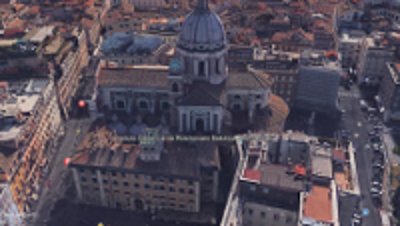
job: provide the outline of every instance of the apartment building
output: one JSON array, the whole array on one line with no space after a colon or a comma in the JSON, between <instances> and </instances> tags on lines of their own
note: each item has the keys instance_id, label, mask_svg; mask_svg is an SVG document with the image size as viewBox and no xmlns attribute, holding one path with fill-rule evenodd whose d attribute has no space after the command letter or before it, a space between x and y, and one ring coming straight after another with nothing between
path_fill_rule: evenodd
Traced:
<instances>
[{"instance_id":1,"label":"apartment building","mask_svg":"<svg viewBox=\"0 0 400 226\"><path fill-rule=\"evenodd\" d=\"M135 136L119 136L104 127L98 126L97 130L90 132L79 147L76 153L71 159L69 166L73 173L76 190L80 201L88 204L128 210L158 212L169 210L185 213L198 213L204 210L203 204L215 202L218 196L220 161L217 147L215 143L202 142L196 143L165 141L161 140L162 135L161 130L147 128L140 134L138 142L133 142ZM131 126L133 132L138 124Z\"/></svg>"},{"instance_id":2,"label":"apartment building","mask_svg":"<svg viewBox=\"0 0 400 226\"><path fill-rule=\"evenodd\" d=\"M92 13L93 17L92 19L84 18L81 21L82 26L84 30L86 33L88 44L88 48L92 53L96 47L100 37L101 27L101 25L99 21L100 19L100 12L96 11Z\"/></svg>"},{"instance_id":3,"label":"apartment building","mask_svg":"<svg viewBox=\"0 0 400 226\"><path fill-rule=\"evenodd\" d=\"M189 1L181 0L132 0L131 3L134 6L135 10L142 11L157 11L160 9L177 9L179 8L184 9L188 9L189 7L188 8Z\"/></svg>"},{"instance_id":4,"label":"apartment building","mask_svg":"<svg viewBox=\"0 0 400 226\"><path fill-rule=\"evenodd\" d=\"M302 53L300 59L300 65L298 81L296 88L295 106L301 109L323 113L323 112L332 114L332 112L338 111L338 92L340 80L342 73L339 56L336 52L308 50Z\"/></svg>"},{"instance_id":5,"label":"apartment building","mask_svg":"<svg viewBox=\"0 0 400 226\"><path fill-rule=\"evenodd\" d=\"M393 120L395 121L400 120L400 80L399 82L400 74L400 64L396 62L388 62L386 64L387 70L383 77L381 82L379 91L379 95L382 101L382 104L384 108L384 117L385 121L389 121Z\"/></svg>"},{"instance_id":6,"label":"apartment building","mask_svg":"<svg viewBox=\"0 0 400 226\"><path fill-rule=\"evenodd\" d=\"M303 194L301 201L303 207L300 211L300 225L321 226L340 226L339 220L338 203L338 196L335 182L331 180L331 184L327 186L323 185L314 184L309 192Z\"/></svg>"},{"instance_id":7,"label":"apartment building","mask_svg":"<svg viewBox=\"0 0 400 226\"><path fill-rule=\"evenodd\" d=\"M83 29L77 28L73 28L70 35L63 36L57 35L53 38L45 48L43 54L50 62L50 71L51 75L56 82L56 90L63 117L68 118L69 116L69 112L75 100L74 96L79 84L81 77L82 69L88 65L89 59L87 35Z\"/></svg>"},{"instance_id":8,"label":"apartment building","mask_svg":"<svg viewBox=\"0 0 400 226\"><path fill-rule=\"evenodd\" d=\"M262 58L264 60L256 60L253 65L258 69L264 70L266 72L271 75L274 82L271 88L273 93L277 94L279 96L290 106L293 104L293 100L296 90L296 84L298 79L299 59L299 54L292 52L287 52L274 51L270 52L266 52Z\"/></svg>"},{"instance_id":9,"label":"apartment building","mask_svg":"<svg viewBox=\"0 0 400 226\"><path fill-rule=\"evenodd\" d=\"M11 193L8 186L4 185L0 185L0 209L2 210L0 213L0 224L3 225L8 225L23 226L23 220L14 201Z\"/></svg>"},{"instance_id":10,"label":"apartment building","mask_svg":"<svg viewBox=\"0 0 400 226\"><path fill-rule=\"evenodd\" d=\"M21 216L29 213L34 210L37 201L39 197L39 190L42 185L44 176L46 172L50 159L54 155L51 151L53 143L59 134L61 127L61 119L53 82L46 80L30 80L3 84L3 99L0 105L1 119L0 139L1 151L0 153L1 163L0 169L2 181L11 194L12 199L18 210Z\"/></svg>"},{"instance_id":11,"label":"apartment building","mask_svg":"<svg viewBox=\"0 0 400 226\"><path fill-rule=\"evenodd\" d=\"M143 25L147 19L149 17L144 17L143 13L139 15L139 13L127 12L121 11L114 9L113 10L107 13L107 14L104 18L102 25L105 30L106 34L107 35L111 34L114 32L139 32L143 30Z\"/></svg>"},{"instance_id":12,"label":"apartment building","mask_svg":"<svg viewBox=\"0 0 400 226\"><path fill-rule=\"evenodd\" d=\"M359 56L359 60L357 66L357 73L360 79L367 83L372 84L378 84L382 78L386 70L386 63L392 60L394 55L394 50L390 47L385 39L384 40L383 34L374 34L373 36L364 38L361 44L361 48Z\"/></svg>"},{"instance_id":13,"label":"apartment building","mask_svg":"<svg viewBox=\"0 0 400 226\"><path fill-rule=\"evenodd\" d=\"M341 64L343 68L346 68L355 67L358 61L361 48L361 44L363 39L364 34L361 33L359 34L348 32L343 32L339 38L338 42L337 47L338 52L341 54Z\"/></svg>"},{"instance_id":14,"label":"apartment building","mask_svg":"<svg viewBox=\"0 0 400 226\"><path fill-rule=\"evenodd\" d=\"M239 161L235 172L238 178L234 179L221 222L220 226L277 225L308 225L312 226L321 225L328 226L339 225L338 187L332 175L336 170L334 165L338 159L338 154L331 155L335 152L334 144L322 143L317 138L300 133L290 131L283 134L250 134L237 137L235 146L239 156ZM358 179L353 180L358 184ZM355 161L350 161L352 165Z\"/></svg>"}]
</instances>

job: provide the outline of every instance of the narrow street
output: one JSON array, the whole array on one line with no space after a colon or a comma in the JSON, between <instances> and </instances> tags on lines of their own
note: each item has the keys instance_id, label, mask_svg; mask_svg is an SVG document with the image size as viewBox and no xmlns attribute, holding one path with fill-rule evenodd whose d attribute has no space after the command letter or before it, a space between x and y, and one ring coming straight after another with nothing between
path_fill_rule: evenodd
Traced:
<instances>
[{"instance_id":1,"label":"narrow street","mask_svg":"<svg viewBox=\"0 0 400 226\"><path fill-rule=\"evenodd\" d=\"M381 223L379 210L375 207L371 199L370 188L372 173L372 155L371 150L367 150L365 147L368 142L368 132L372 127L366 118L366 113L362 112L360 106L360 92L356 86L353 86L350 91L345 90L341 88L339 94L341 107L345 110L345 112L342 117L339 128L350 132L351 137L350 137L356 150L355 155L362 199L361 204L361 208L366 208L369 210L369 214L364 218L363 223L364 226L380 226Z\"/></svg>"},{"instance_id":2,"label":"narrow street","mask_svg":"<svg viewBox=\"0 0 400 226\"><path fill-rule=\"evenodd\" d=\"M68 174L68 171L64 165L64 159L70 156L74 151L76 146L88 129L91 123L91 119L87 118L82 119L72 119L68 121L65 125L65 135L61 143L57 148L54 159L50 164L50 173L48 178L42 191L38 205L36 219L34 219L34 223L31 225L43 226L45 221L49 219L49 214L54 205L64 194L66 189L67 189L66 178Z\"/></svg>"}]
</instances>

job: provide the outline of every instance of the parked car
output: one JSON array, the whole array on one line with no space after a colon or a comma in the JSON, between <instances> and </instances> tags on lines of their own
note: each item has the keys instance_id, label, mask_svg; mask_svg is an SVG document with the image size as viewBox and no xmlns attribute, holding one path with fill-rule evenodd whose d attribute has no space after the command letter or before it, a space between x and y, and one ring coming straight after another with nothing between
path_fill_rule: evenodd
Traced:
<instances>
[{"instance_id":1,"label":"parked car","mask_svg":"<svg viewBox=\"0 0 400 226\"><path fill-rule=\"evenodd\" d=\"M375 168L382 169L382 171L385 167L384 164L374 163L373 167Z\"/></svg>"},{"instance_id":2,"label":"parked car","mask_svg":"<svg viewBox=\"0 0 400 226\"><path fill-rule=\"evenodd\" d=\"M364 100L360 100L360 105L362 110L367 110L369 106L368 105L366 101Z\"/></svg>"}]
</instances>

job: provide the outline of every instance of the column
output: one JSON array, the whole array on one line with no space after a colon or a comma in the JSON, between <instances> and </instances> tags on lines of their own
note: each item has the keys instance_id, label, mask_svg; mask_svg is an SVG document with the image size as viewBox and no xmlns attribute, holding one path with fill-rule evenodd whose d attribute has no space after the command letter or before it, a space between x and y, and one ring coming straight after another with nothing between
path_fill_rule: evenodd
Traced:
<instances>
[{"instance_id":1,"label":"column","mask_svg":"<svg viewBox=\"0 0 400 226\"><path fill-rule=\"evenodd\" d=\"M80 200L82 200L82 192L80 183L80 179L76 168L72 168L74 182L76 189L79 201Z\"/></svg>"},{"instance_id":2,"label":"column","mask_svg":"<svg viewBox=\"0 0 400 226\"><path fill-rule=\"evenodd\" d=\"M201 195L200 188L200 182L196 181L195 181L194 185L195 195L195 201L194 212L199 212L200 210L200 199Z\"/></svg>"},{"instance_id":3,"label":"column","mask_svg":"<svg viewBox=\"0 0 400 226\"><path fill-rule=\"evenodd\" d=\"M220 71L222 75L225 75L225 68L224 55L222 55L219 59L218 68L219 66L219 71Z\"/></svg>"},{"instance_id":4,"label":"column","mask_svg":"<svg viewBox=\"0 0 400 226\"><path fill-rule=\"evenodd\" d=\"M210 112L208 112L208 120L209 124L208 122L208 127L207 131L213 132L214 128L213 126L214 124L214 114L213 114Z\"/></svg>"},{"instance_id":5,"label":"column","mask_svg":"<svg viewBox=\"0 0 400 226\"><path fill-rule=\"evenodd\" d=\"M204 64L204 70L205 78L207 78L208 80L209 76L209 61L205 59L203 60Z\"/></svg>"},{"instance_id":6,"label":"column","mask_svg":"<svg viewBox=\"0 0 400 226\"><path fill-rule=\"evenodd\" d=\"M179 123L179 132L183 132L183 131L184 127L183 129L184 121L183 123L184 118L182 113L183 112L179 111L179 119L178 117Z\"/></svg>"},{"instance_id":7,"label":"column","mask_svg":"<svg viewBox=\"0 0 400 226\"><path fill-rule=\"evenodd\" d=\"M151 109L151 113L154 114L155 112L156 99L155 90L153 90L150 96L150 101L149 101Z\"/></svg>"},{"instance_id":8,"label":"column","mask_svg":"<svg viewBox=\"0 0 400 226\"><path fill-rule=\"evenodd\" d=\"M195 77L198 77L198 62L199 64L198 60L195 60L194 58L193 63L193 75L194 73Z\"/></svg>"},{"instance_id":9,"label":"column","mask_svg":"<svg viewBox=\"0 0 400 226\"><path fill-rule=\"evenodd\" d=\"M218 175L218 170L214 170L213 175L213 188L212 193L213 191L212 197L214 201L216 201L218 197L218 186L219 188L218 183L219 178Z\"/></svg>"},{"instance_id":10,"label":"column","mask_svg":"<svg viewBox=\"0 0 400 226\"><path fill-rule=\"evenodd\" d=\"M215 59L213 58L208 60L209 64L208 70L209 74L208 72L208 77L210 77L214 75L215 73Z\"/></svg>"},{"instance_id":11,"label":"column","mask_svg":"<svg viewBox=\"0 0 400 226\"><path fill-rule=\"evenodd\" d=\"M191 131L192 125L191 127L191 123L192 115L191 117L192 112L188 111L185 111L186 115L186 131L184 132L188 132Z\"/></svg>"},{"instance_id":12,"label":"column","mask_svg":"<svg viewBox=\"0 0 400 226\"><path fill-rule=\"evenodd\" d=\"M218 115L217 124L218 127L217 132L220 133L221 133L222 118L222 114L224 113L220 112Z\"/></svg>"},{"instance_id":13,"label":"column","mask_svg":"<svg viewBox=\"0 0 400 226\"><path fill-rule=\"evenodd\" d=\"M96 170L97 179L100 187L100 192L101 204L104 206L108 205L106 204L106 200L104 190L103 182L100 170Z\"/></svg>"}]
</instances>

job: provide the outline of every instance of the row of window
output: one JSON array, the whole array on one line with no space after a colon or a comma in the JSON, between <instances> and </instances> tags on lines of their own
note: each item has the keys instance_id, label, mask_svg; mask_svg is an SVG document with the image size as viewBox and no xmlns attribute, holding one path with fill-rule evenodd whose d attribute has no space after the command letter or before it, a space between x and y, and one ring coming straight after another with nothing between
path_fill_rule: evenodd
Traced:
<instances>
[{"instance_id":1,"label":"row of window","mask_svg":"<svg viewBox=\"0 0 400 226\"><path fill-rule=\"evenodd\" d=\"M175 179L173 178L168 178L160 176L153 176L145 175L141 174L145 180L149 180L153 181L164 182L175 183ZM104 175L108 173L112 176L114 177L121 176L122 178L126 178L127 174L128 173L123 172L109 171L104 170L100 170L100 173ZM84 172L89 171L93 174L91 175L96 175L96 169L86 170L82 168L80 168L79 171L81 173L86 173ZM185 180L188 185L193 185L195 181L191 180ZM134 179L138 179L140 178L140 174L131 174L129 175L132 175L136 178Z\"/></svg>"},{"instance_id":2,"label":"row of window","mask_svg":"<svg viewBox=\"0 0 400 226\"><path fill-rule=\"evenodd\" d=\"M148 101L147 101L141 100L143 101L139 101L138 105L139 109L144 110L148 110L150 109L150 105ZM124 110L126 107L126 102L122 100L117 100L115 103L115 108L117 109ZM161 102L160 106L162 110L169 110L170 106L171 105L167 102Z\"/></svg>"},{"instance_id":3,"label":"row of window","mask_svg":"<svg viewBox=\"0 0 400 226\"><path fill-rule=\"evenodd\" d=\"M276 213L274 213L273 216L273 220L275 221L279 221L284 218L286 223L290 223L294 221L293 220L292 216L287 216L285 217L280 214ZM262 217L260 218L265 219L267 217L267 213L264 211L260 211L259 213L259 217ZM251 208L247 209L247 211L248 215L253 217L254 215L254 211Z\"/></svg>"},{"instance_id":4,"label":"row of window","mask_svg":"<svg viewBox=\"0 0 400 226\"><path fill-rule=\"evenodd\" d=\"M190 188L186 190L187 189L181 188L177 189L171 186L169 186L168 191L170 192L174 192L178 191L180 193L185 193L192 194L194 193L194 189ZM148 184L144 184L143 187L146 189L160 190L162 191L167 190L165 185L154 185L152 186ZM124 182L122 183L124 187L129 187L130 185L130 183L128 182ZM133 185L135 188L139 188L141 187L139 183L133 183ZM119 182L114 180L112 183L115 186L119 186ZM103 185L109 185L108 180L103 180ZM84 177L80 177L82 182L86 182L88 180ZM97 183L98 182L97 178L92 178L93 183Z\"/></svg>"},{"instance_id":5,"label":"row of window","mask_svg":"<svg viewBox=\"0 0 400 226\"><path fill-rule=\"evenodd\" d=\"M291 82L295 80L294 79L293 76L276 76L274 77L275 81L287 81Z\"/></svg>"},{"instance_id":6,"label":"row of window","mask_svg":"<svg viewBox=\"0 0 400 226\"><path fill-rule=\"evenodd\" d=\"M241 100L243 96L238 95L234 95L234 99L240 100L240 98ZM259 95L254 96L257 98L255 99L261 99L262 97L262 96L258 94Z\"/></svg>"}]
</instances>

